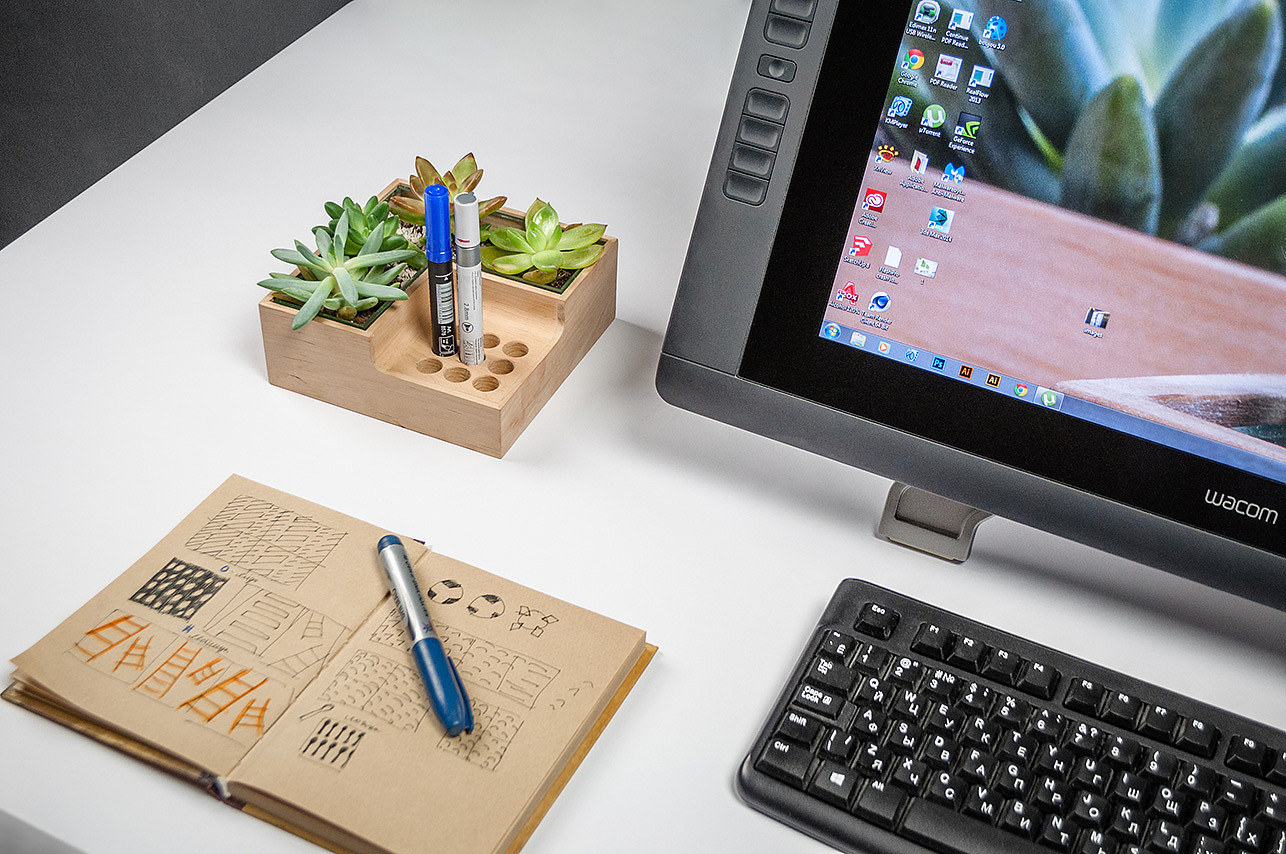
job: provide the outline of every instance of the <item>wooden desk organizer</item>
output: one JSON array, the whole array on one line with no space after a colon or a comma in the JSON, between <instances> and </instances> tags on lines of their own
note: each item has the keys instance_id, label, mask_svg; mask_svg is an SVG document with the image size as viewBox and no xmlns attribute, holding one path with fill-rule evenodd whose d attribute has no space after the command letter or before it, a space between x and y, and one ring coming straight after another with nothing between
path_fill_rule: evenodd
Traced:
<instances>
[{"instance_id":1,"label":"wooden desk organizer","mask_svg":"<svg viewBox=\"0 0 1286 854\"><path fill-rule=\"evenodd\" d=\"M408 287L409 299L392 303L365 331L321 316L295 332L289 328L297 307L276 303L270 293L258 304L269 380L274 385L496 457L501 458L615 317L617 239L605 236L605 252L592 267L583 270L561 295L483 271L483 318L485 362L478 366L464 366L457 356L439 358L433 354L430 342L428 277L422 273ZM522 219L522 211L505 211Z\"/></svg>"}]
</instances>

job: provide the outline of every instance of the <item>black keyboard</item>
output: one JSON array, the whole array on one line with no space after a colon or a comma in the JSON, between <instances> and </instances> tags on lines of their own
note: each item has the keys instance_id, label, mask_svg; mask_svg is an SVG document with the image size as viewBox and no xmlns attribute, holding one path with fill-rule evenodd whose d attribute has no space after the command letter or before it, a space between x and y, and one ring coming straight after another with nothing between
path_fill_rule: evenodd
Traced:
<instances>
[{"instance_id":1,"label":"black keyboard","mask_svg":"<svg viewBox=\"0 0 1286 854\"><path fill-rule=\"evenodd\" d=\"M848 579L837 588L787 685L739 771L738 790L750 805L841 850L863 854L1046 854L1286 854L1286 733L864 582Z\"/></svg>"}]
</instances>

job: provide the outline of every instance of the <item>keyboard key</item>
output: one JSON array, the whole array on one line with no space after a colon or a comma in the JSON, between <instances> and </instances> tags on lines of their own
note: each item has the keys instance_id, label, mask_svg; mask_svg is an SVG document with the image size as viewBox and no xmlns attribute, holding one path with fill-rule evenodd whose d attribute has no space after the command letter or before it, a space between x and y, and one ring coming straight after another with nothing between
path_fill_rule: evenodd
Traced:
<instances>
[{"instance_id":1,"label":"keyboard key","mask_svg":"<svg viewBox=\"0 0 1286 854\"><path fill-rule=\"evenodd\" d=\"M837 663L832 659L819 655L813 661L803 678L811 682L845 695L851 692L858 680L858 671Z\"/></svg>"},{"instance_id":2,"label":"keyboard key","mask_svg":"<svg viewBox=\"0 0 1286 854\"><path fill-rule=\"evenodd\" d=\"M778 736L791 739L806 745L811 743L821 730L821 722L797 711L787 710L780 723L777 730Z\"/></svg>"},{"instance_id":3,"label":"keyboard key","mask_svg":"<svg viewBox=\"0 0 1286 854\"><path fill-rule=\"evenodd\" d=\"M900 614L872 601L862 608L855 626L857 630L881 640L887 640L896 628L900 619Z\"/></svg>"},{"instance_id":4,"label":"keyboard key","mask_svg":"<svg viewBox=\"0 0 1286 854\"><path fill-rule=\"evenodd\" d=\"M1105 692L1104 687L1088 679L1076 679L1070 684L1064 700L1064 706L1069 709L1086 714L1097 716L1098 705Z\"/></svg>"},{"instance_id":5,"label":"keyboard key","mask_svg":"<svg viewBox=\"0 0 1286 854\"><path fill-rule=\"evenodd\" d=\"M995 648L982 667L981 675L1011 687L1016 684L1019 672L1024 663L1021 657L1009 651L999 648Z\"/></svg>"},{"instance_id":6,"label":"keyboard key","mask_svg":"<svg viewBox=\"0 0 1286 854\"><path fill-rule=\"evenodd\" d=\"M824 634L819 649L819 653L835 660L840 663L846 663L848 657L858 646L856 639L851 636L841 632L832 630Z\"/></svg>"},{"instance_id":7,"label":"keyboard key","mask_svg":"<svg viewBox=\"0 0 1286 854\"><path fill-rule=\"evenodd\" d=\"M972 673L980 673L988 648L985 644L975 639L964 636L958 636L947 658L948 663Z\"/></svg>"},{"instance_id":8,"label":"keyboard key","mask_svg":"<svg viewBox=\"0 0 1286 854\"><path fill-rule=\"evenodd\" d=\"M951 632L936 624L928 623L922 623L911 645L912 650L940 661L945 660L948 651L954 638Z\"/></svg>"},{"instance_id":9,"label":"keyboard key","mask_svg":"<svg viewBox=\"0 0 1286 854\"><path fill-rule=\"evenodd\" d=\"M1035 661L1028 661L1022 671L1016 685L1019 689L1043 699L1052 699L1056 691L1061 675L1057 670L1043 663Z\"/></svg>"},{"instance_id":10,"label":"keyboard key","mask_svg":"<svg viewBox=\"0 0 1286 854\"><path fill-rule=\"evenodd\" d=\"M1270 755L1268 746L1262 742L1241 736L1233 736L1230 740L1225 759L1225 764L1231 768L1258 776L1262 775L1267 768Z\"/></svg>"},{"instance_id":11,"label":"keyboard key","mask_svg":"<svg viewBox=\"0 0 1286 854\"><path fill-rule=\"evenodd\" d=\"M859 740L856 734L835 728L830 728L823 739L819 751L822 755L843 763L847 763L854 753L858 745Z\"/></svg>"},{"instance_id":12,"label":"keyboard key","mask_svg":"<svg viewBox=\"0 0 1286 854\"><path fill-rule=\"evenodd\" d=\"M890 829L894 827L897 815L909 798L903 791L892 785L883 783L878 780L871 780L862 790L853 806L853 814L883 828Z\"/></svg>"},{"instance_id":13,"label":"keyboard key","mask_svg":"<svg viewBox=\"0 0 1286 854\"><path fill-rule=\"evenodd\" d=\"M1277 750L1272 757L1265 777L1268 781L1280 784L1286 785L1286 750Z\"/></svg>"},{"instance_id":14,"label":"keyboard key","mask_svg":"<svg viewBox=\"0 0 1286 854\"><path fill-rule=\"evenodd\" d=\"M796 692L793 702L806 709L829 719L833 719L837 717L843 705L843 699L835 694L813 685L805 683Z\"/></svg>"},{"instance_id":15,"label":"keyboard key","mask_svg":"<svg viewBox=\"0 0 1286 854\"><path fill-rule=\"evenodd\" d=\"M921 843L945 854L1031 854L1031 843L1024 839L985 824L925 799L911 799L906 811L901 833L912 841Z\"/></svg>"},{"instance_id":16,"label":"keyboard key","mask_svg":"<svg viewBox=\"0 0 1286 854\"><path fill-rule=\"evenodd\" d=\"M1219 732L1217 728L1203 721L1195 719L1187 719L1182 723L1175 745L1205 758L1213 758L1219 737Z\"/></svg>"},{"instance_id":17,"label":"keyboard key","mask_svg":"<svg viewBox=\"0 0 1286 854\"><path fill-rule=\"evenodd\" d=\"M806 776L812 761L812 756L808 749L786 739L771 739L756 765L756 769L798 788L802 788Z\"/></svg>"},{"instance_id":18,"label":"keyboard key","mask_svg":"<svg viewBox=\"0 0 1286 854\"><path fill-rule=\"evenodd\" d=\"M823 761L807 791L832 804L845 809L860 775L843 765L830 761Z\"/></svg>"},{"instance_id":19,"label":"keyboard key","mask_svg":"<svg viewBox=\"0 0 1286 854\"><path fill-rule=\"evenodd\" d=\"M1104 721L1132 729L1135 721L1142 709L1143 704L1140 699L1123 692L1115 691L1108 694L1101 716Z\"/></svg>"},{"instance_id":20,"label":"keyboard key","mask_svg":"<svg viewBox=\"0 0 1286 854\"><path fill-rule=\"evenodd\" d=\"M1171 744L1174 731L1179 719L1177 714L1164 706L1156 705L1150 705L1145 709L1137 730L1143 735L1163 741Z\"/></svg>"}]
</instances>

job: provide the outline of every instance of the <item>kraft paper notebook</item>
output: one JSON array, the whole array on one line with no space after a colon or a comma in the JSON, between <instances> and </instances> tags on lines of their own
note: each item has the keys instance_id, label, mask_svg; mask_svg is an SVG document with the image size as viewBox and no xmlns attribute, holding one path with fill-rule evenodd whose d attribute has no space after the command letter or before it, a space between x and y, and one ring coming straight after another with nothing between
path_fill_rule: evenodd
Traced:
<instances>
[{"instance_id":1,"label":"kraft paper notebook","mask_svg":"<svg viewBox=\"0 0 1286 854\"><path fill-rule=\"evenodd\" d=\"M450 739L434 716L409 652L406 634L378 561L376 542L387 531L234 475L147 554L60 626L15 660L16 672L3 697L177 774L233 805L334 850L358 852L514 852L521 846L654 654L643 632L441 555L403 536L434 623L466 686L476 719L473 733Z\"/></svg>"}]
</instances>

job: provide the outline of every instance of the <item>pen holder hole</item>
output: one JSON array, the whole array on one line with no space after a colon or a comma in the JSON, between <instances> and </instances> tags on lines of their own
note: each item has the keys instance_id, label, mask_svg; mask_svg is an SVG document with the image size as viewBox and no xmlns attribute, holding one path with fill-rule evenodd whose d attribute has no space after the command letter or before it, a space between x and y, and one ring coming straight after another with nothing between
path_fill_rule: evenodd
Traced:
<instances>
[{"instance_id":1,"label":"pen holder hole","mask_svg":"<svg viewBox=\"0 0 1286 854\"><path fill-rule=\"evenodd\" d=\"M484 349L492 349L499 345L500 341L499 337L497 335L489 333L484 333L483 338L483 343Z\"/></svg>"},{"instance_id":2,"label":"pen holder hole","mask_svg":"<svg viewBox=\"0 0 1286 854\"><path fill-rule=\"evenodd\" d=\"M499 380L493 376L487 375L483 375L474 380L472 384L475 389L482 392L488 392L495 391L500 385Z\"/></svg>"},{"instance_id":3,"label":"pen holder hole","mask_svg":"<svg viewBox=\"0 0 1286 854\"><path fill-rule=\"evenodd\" d=\"M443 363L438 358L425 358L416 363L416 370L422 373L431 374L441 371L443 367Z\"/></svg>"},{"instance_id":4,"label":"pen holder hole","mask_svg":"<svg viewBox=\"0 0 1286 854\"><path fill-rule=\"evenodd\" d=\"M506 359L496 359L487 364L487 368L492 374L503 375L511 373L514 369L514 363Z\"/></svg>"},{"instance_id":5,"label":"pen holder hole","mask_svg":"<svg viewBox=\"0 0 1286 854\"><path fill-rule=\"evenodd\" d=\"M471 375L470 371L466 367L457 367L448 368L443 375L446 380L453 383L459 383L467 381Z\"/></svg>"},{"instance_id":6,"label":"pen holder hole","mask_svg":"<svg viewBox=\"0 0 1286 854\"><path fill-rule=\"evenodd\" d=\"M513 358L520 358L526 355L529 351L528 347L525 343L519 342L510 342L502 348L504 354Z\"/></svg>"}]
</instances>

